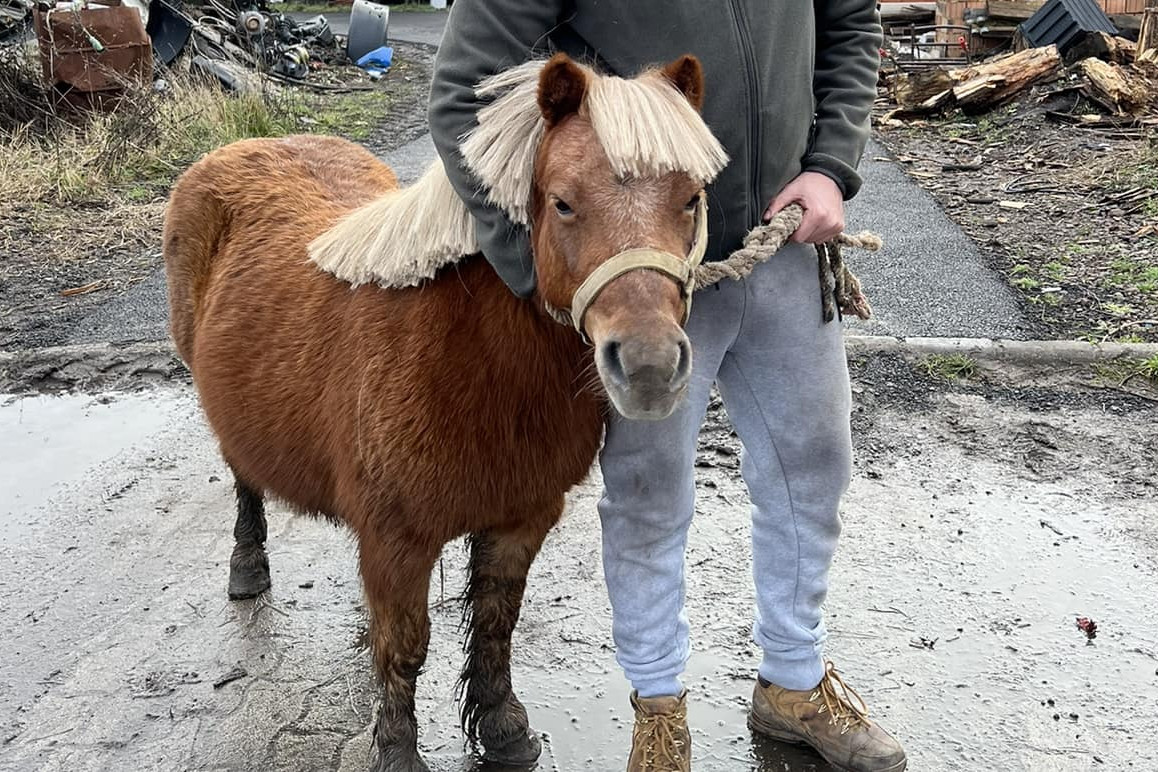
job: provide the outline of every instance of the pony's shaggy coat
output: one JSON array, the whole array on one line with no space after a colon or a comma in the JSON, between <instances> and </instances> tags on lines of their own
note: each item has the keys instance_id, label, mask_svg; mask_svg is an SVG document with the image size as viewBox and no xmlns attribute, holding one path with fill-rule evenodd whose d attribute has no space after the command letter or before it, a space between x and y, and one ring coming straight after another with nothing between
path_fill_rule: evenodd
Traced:
<instances>
[{"instance_id":1,"label":"pony's shaggy coat","mask_svg":"<svg viewBox=\"0 0 1158 772\"><path fill-rule=\"evenodd\" d=\"M310 259L320 268L355 286L370 283L399 288L413 286L433 277L440 268L478 250L469 211L450 185L441 161L435 161L420 181L404 191L387 193L349 214L309 244ZM711 182L727 163L727 155L687 98L658 69L631 79L602 75L580 66L587 79L587 93L580 112L588 118L615 175L622 177L658 177L671 172L683 173L701 185ZM464 138L461 147L464 163L478 182L487 202L503 209L514 223L528 226L535 157L546 126L538 104L539 78L546 61L535 60L505 71L482 82L475 91L481 99L491 100L479 113L477 127Z\"/></svg>"},{"instance_id":2,"label":"pony's shaggy coat","mask_svg":"<svg viewBox=\"0 0 1158 772\"><path fill-rule=\"evenodd\" d=\"M238 484L239 503L230 586L237 597L257 594L269 586L261 496L276 496L299 510L342 521L356 534L374 661L383 697L375 728L376 771L426 770L417 753L414 692L429 641L428 591L431 572L446 541L470 534L469 626L462 692L464 728L493 761L524 767L539 755L540 743L511 687L509 653L527 573L545 535L562 514L565 492L586 476L600 444L607 391L595 387L592 352L574 331L542 313L542 302L564 305L577 286L626 239L674 252L687 247L694 224L684 205L699 182L674 172L621 185L581 110L591 76L562 56L541 67L539 110L550 116L525 181L535 187L577 177L590 184L574 201L590 215L567 225L540 194L532 204L540 304L517 299L480 255L442 272L416 289L381 288L370 280L381 275L357 257L392 255L392 276L430 275L430 263L408 262L419 245L443 256L464 251L470 220L437 167L410 191L398 191L394 174L362 147L331 137L298 137L242 141L212 152L183 174L172 191L163 234L172 335L194 378L204 412ZM591 340L622 342L622 360L643 375L628 377L627 395L675 406L680 380L664 374L690 361L680 321L683 303L676 283L652 271L638 271L609 284L589 313ZM698 94L703 82L698 62L688 56L663 71L683 94ZM344 281L307 260L307 246L328 230L322 249ZM620 201L642 196L652 204L629 220ZM519 71L519 89L531 89L529 68Z\"/></svg>"}]
</instances>

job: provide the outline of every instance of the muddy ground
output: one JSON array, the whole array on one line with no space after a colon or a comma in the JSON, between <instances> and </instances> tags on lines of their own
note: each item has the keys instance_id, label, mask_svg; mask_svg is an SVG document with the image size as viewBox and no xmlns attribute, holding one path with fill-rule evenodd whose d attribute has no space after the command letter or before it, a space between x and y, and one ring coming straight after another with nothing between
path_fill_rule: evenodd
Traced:
<instances>
[{"instance_id":1,"label":"muddy ground","mask_svg":"<svg viewBox=\"0 0 1158 772\"><path fill-rule=\"evenodd\" d=\"M173 181L185 163L168 173L113 189L86 201L25 201L0 203L0 349L15 350L56 345L67 342L77 320L147 279L161 265L160 236L164 204ZM330 67L313 75L311 82L326 90L317 91L303 87L280 90L270 96L271 110L277 119L292 122L291 131L337 134L359 142L380 155L402 146L425 133L430 79L435 48L429 45L395 41L395 66L376 84L356 67Z\"/></svg>"},{"instance_id":2,"label":"muddy ground","mask_svg":"<svg viewBox=\"0 0 1158 772\"><path fill-rule=\"evenodd\" d=\"M980 116L953 116L941 119L878 119L877 136L920 185L930 192L959 226L974 240L990 265L1017 290L1025 316L1039 328L1040 337L1158 342L1158 130L1151 128L1086 127L1059 122L1058 115L1074 117L1099 112L1076 94L1053 84L1049 93L1034 93L1005 108Z\"/></svg>"},{"instance_id":3,"label":"muddy ground","mask_svg":"<svg viewBox=\"0 0 1158 772\"><path fill-rule=\"evenodd\" d=\"M1158 768L1152 718L1158 714L1158 628L1151 599L1158 597L1158 502L1154 486L1156 403L1119 392L1034 385L1004 373L949 387L896 358L878 357L854 364L856 475L844 505L845 527L827 608L831 654L874 710L906 743L915 770L1150 770ZM4 459L0 601L7 624L0 637L0 770L365 770L374 706L354 545L345 532L272 506L270 549L274 588L257 602L229 602L225 590L233 513L229 479L189 388L178 384L138 393L9 399L0 410L0 454ZM571 494L569 512L535 565L516 638L515 681L547 748L539 770L621 769L631 730L628 690L614 662L594 508L598 473ZM821 770L827 767L807 752L753 740L743 724L757 653L750 639L749 518L735 444L717 404L701 437L697 510L688 557L688 599L695 651L689 669L696 770ZM465 552L449 544L431 593L432 648L419 693L421 746L436 771L473 769L455 726L454 681L462 640L455 594L460 590ZM1090 642L1074 623L1081 615L1097 621L1097 637Z\"/></svg>"}]
</instances>

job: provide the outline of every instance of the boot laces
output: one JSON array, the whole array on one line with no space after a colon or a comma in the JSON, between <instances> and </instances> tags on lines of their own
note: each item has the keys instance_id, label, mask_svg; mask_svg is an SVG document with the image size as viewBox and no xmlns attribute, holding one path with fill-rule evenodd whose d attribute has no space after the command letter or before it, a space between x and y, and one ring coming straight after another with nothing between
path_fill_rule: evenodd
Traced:
<instances>
[{"instance_id":1,"label":"boot laces","mask_svg":"<svg viewBox=\"0 0 1158 772\"><path fill-rule=\"evenodd\" d=\"M826 711L831 715L830 724L834 725L842 721L841 735L858 726L869 726L868 709L863 699L843 681L833 662L826 661L825 674L820 683L809 698L812 702L822 699L824 704L817 711L821 713Z\"/></svg>"},{"instance_id":2,"label":"boot laces","mask_svg":"<svg viewBox=\"0 0 1158 772\"><path fill-rule=\"evenodd\" d=\"M640 733L646 737L645 760L648 764L666 764L668 768L679 765L683 759L682 753L684 741L677 737L678 727L686 721L686 709L680 709L673 712L637 716L637 723Z\"/></svg>"}]
</instances>

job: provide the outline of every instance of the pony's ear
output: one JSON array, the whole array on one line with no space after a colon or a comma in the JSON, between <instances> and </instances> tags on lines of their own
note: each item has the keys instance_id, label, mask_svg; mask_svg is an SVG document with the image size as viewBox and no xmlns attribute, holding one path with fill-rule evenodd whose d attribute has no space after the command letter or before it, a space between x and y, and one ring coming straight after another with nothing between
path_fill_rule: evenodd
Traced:
<instances>
[{"instance_id":1,"label":"pony's ear","mask_svg":"<svg viewBox=\"0 0 1158 772\"><path fill-rule=\"evenodd\" d=\"M698 112L702 109L704 97L704 77L701 63L695 56L685 55L663 67L661 72L685 97Z\"/></svg>"},{"instance_id":2,"label":"pony's ear","mask_svg":"<svg viewBox=\"0 0 1158 772\"><path fill-rule=\"evenodd\" d=\"M584 70L580 67L565 54L559 53L552 57L541 71L538 90L538 103L548 128L555 126L566 117L578 111L587 91L587 76Z\"/></svg>"}]
</instances>

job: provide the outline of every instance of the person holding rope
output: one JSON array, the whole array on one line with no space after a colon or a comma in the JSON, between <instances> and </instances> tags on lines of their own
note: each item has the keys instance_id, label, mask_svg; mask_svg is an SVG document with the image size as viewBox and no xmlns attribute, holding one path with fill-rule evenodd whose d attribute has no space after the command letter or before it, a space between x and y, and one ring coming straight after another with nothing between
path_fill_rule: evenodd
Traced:
<instances>
[{"instance_id":1,"label":"person holding rope","mask_svg":"<svg viewBox=\"0 0 1158 772\"><path fill-rule=\"evenodd\" d=\"M749 718L751 730L778 740L807 743L840 770L897 772L907 765L902 745L870 718L864 704L821 653L826 636L822 608L841 525L837 507L851 477L850 388L841 327L822 318L815 246L835 238L844 228L843 203L861 187L856 168L868 138L882 35L875 0L720 0L636 0L614 4L598 0L459 0L453 5L435 67L430 108L430 131L453 185L472 211L482 252L513 292L527 298L536 288L528 232L487 201L459 158L459 139L474 126L482 105L473 88L488 75L557 50L623 76L690 52L702 61L707 82L703 116L732 159L708 190L710 239L706 260L719 260L740 247L746 233L792 203L804 213L787 246L740 281L726 280L699 292L686 328L693 350L693 377L685 403L670 417L659 422L629 421L610 411L600 458L605 490L599 505L605 576L612 607L616 658L630 681L636 720L628 772L677 772L690 769L692 752L682 675L689 656L689 625L684 609L684 555L694 507L696 443L714 382L744 448L742 474L751 495L753 563L756 597L753 637L762 650Z\"/></svg>"}]
</instances>

